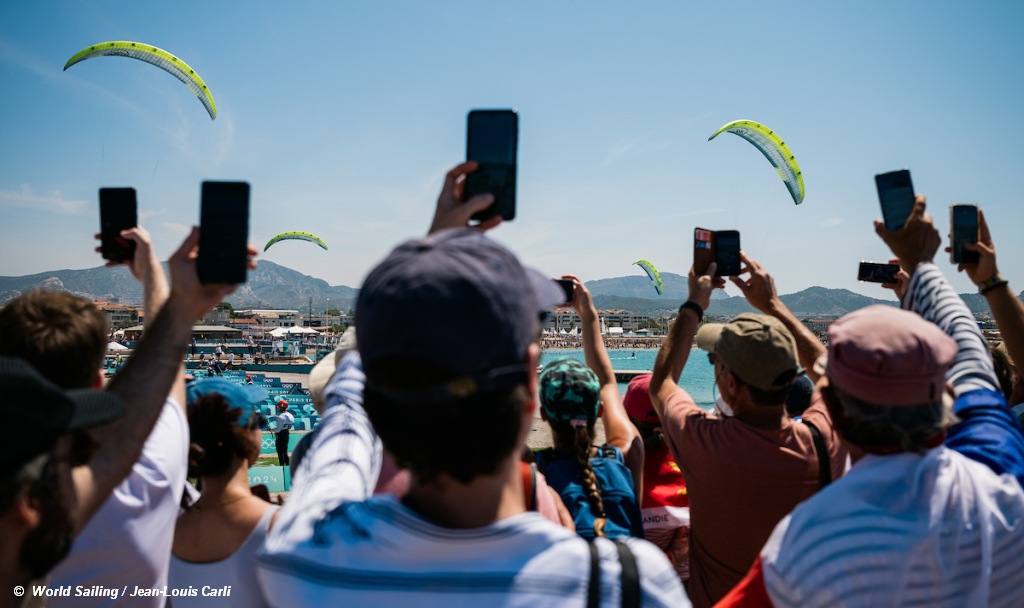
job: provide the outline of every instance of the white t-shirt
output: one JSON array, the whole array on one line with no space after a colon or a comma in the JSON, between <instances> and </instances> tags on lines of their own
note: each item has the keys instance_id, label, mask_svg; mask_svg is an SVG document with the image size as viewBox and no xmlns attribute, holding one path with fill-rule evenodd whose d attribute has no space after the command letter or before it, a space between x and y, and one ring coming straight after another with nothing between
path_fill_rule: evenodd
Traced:
<instances>
[{"instance_id":1,"label":"white t-shirt","mask_svg":"<svg viewBox=\"0 0 1024 608\"><path fill-rule=\"evenodd\" d=\"M168 397L158 419L129 475L115 490L75 540L70 554L52 572L49 585L53 586L99 585L120 590L127 586L129 595L135 587L162 588L166 585L173 534L186 479L189 438L188 424L180 405ZM104 606L123 605L163 607L166 597L121 597L113 602L107 597L53 597L47 599L47 606Z\"/></svg>"},{"instance_id":2,"label":"white t-shirt","mask_svg":"<svg viewBox=\"0 0 1024 608\"><path fill-rule=\"evenodd\" d=\"M347 354L325 391L326 410L313 444L299 465L292 491L259 556L259 578L264 595L272 606L481 606L585 606L590 569L587 541L531 511L473 529L453 529L436 526L388 495L370 498L380 469L381 445L361 406L364 380L357 352ZM653 545L640 539L627 539L638 564L644 606L689 607L680 581L663 553ZM601 558L601 605L620 606L620 562L613 541L599 539L597 545Z\"/></svg>"},{"instance_id":3,"label":"white t-shirt","mask_svg":"<svg viewBox=\"0 0 1024 608\"><path fill-rule=\"evenodd\" d=\"M278 432L282 430L289 430L293 428L294 422L294 417L289 411L285 411L278 415L276 429Z\"/></svg>"}]
</instances>

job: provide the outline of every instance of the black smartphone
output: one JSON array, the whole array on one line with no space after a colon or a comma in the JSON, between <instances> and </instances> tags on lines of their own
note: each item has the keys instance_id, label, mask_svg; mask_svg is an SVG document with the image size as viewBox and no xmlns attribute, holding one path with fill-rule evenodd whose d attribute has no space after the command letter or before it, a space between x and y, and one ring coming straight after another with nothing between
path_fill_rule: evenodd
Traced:
<instances>
[{"instance_id":1,"label":"black smartphone","mask_svg":"<svg viewBox=\"0 0 1024 608\"><path fill-rule=\"evenodd\" d=\"M900 269L898 264L881 263L861 261L859 265L857 280L861 281L888 284L894 284L898 282L896 276Z\"/></svg>"},{"instance_id":2,"label":"black smartphone","mask_svg":"<svg viewBox=\"0 0 1024 608\"><path fill-rule=\"evenodd\" d=\"M202 183L200 231L197 271L200 282L206 284L214 283L239 284L246 282L247 273L250 185L245 182L219 182L207 181Z\"/></svg>"},{"instance_id":3,"label":"black smartphone","mask_svg":"<svg viewBox=\"0 0 1024 608\"><path fill-rule=\"evenodd\" d=\"M516 212L516 191L518 124L518 115L515 109L503 110L473 110L469 112L467 123L467 160L477 161L477 169L466 176L463 192L463 200L467 201L477 194L490 193L496 198L491 206L473 216L474 220L484 220L500 215L506 222L514 219Z\"/></svg>"},{"instance_id":4,"label":"black smartphone","mask_svg":"<svg viewBox=\"0 0 1024 608\"><path fill-rule=\"evenodd\" d=\"M889 231L901 230L913 209L915 195L909 170L904 169L874 176L885 226Z\"/></svg>"},{"instance_id":5,"label":"black smartphone","mask_svg":"<svg viewBox=\"0 0 1024 608\"><path fill-rule=\"evenodd\" d=\"M740 233L735 230L715 231L714 236L715 261L717 264L716 277L738 276L741 271L740 248Z\"/></svg>"},{"instance_id":6,"label":"black smartphone","mask_svg":"<svg viewBox=\"0 0 1024 608\"><path fill-rule=\"evenodd\" d=\"M570 279L553 279L554 282L559 285L563 292L565 297L560 306L571 306L574 299L574 282Z\"/></svg>"},{"instance_id":7,"label":"black smartphone","mask_svg":"<svg viewBox=\"0 0 1024 608\"><path fill-rule=\"evenodd\" d=\"M134 256L136 246L135 242L124 238L120 236L121 231L137 226L137 204L136 191L132 188L101 188L99 192L101 247L101 254L104 259L116 262L130 261Z\"/></svg>"},{"instance_id":8,"label":"black smartphone","mask_svg":"<svg viewBox=\"0 0 1024 608\"><path fill-rule=\"evenodd\" d=\"M979 238L979 221L977 205L969 204L952 204L950 208L951 246L951 262L959 264L975 264L980 260L977 252L966 249L963 245L967 243L977 243Z\"/></svg>"}]
</instances>

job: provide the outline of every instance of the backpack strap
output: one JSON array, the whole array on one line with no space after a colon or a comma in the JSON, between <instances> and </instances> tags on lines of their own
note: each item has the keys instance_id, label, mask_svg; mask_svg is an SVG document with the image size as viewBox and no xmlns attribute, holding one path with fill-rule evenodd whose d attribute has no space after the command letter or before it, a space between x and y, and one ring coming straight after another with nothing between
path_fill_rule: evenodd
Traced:
<instances>
[{"instance_id":1,"label":"backpack strap","mask_svg":"<svg viewBox=\"0 0 1024 608\"><path fill-rule=\"evenodd\" d=\"M802 419L802 423L806 425L811 432L814 448L817 456L819 467L819 481L823 489L832 482L830 463L827 450L824 443L822 435L818 428L814 424Z\"/></svg>"},{"instance_id":2,"label":"backpack strap","mask_svg":"<svg viewBox=\"0 0 1024 608\"><path fill-rule=\"evenodd\" d=\"M590 572L587 591L587 608L599 608L601 596L600 592L601 580L600 558L596 544L596 539L587 539L588 546L590 554Z\"/></svg>"},{"instance_id":3,"label":"backpack strap","mask_svg":"<svg viewBox=\"0 0 1024 608\"><path fill-rule=\"evenodd\" d=\"M626 542L619 538L614 539L616 545L621 566L621 580L622 608L641 608L641 591L638 567L635 557Z\"/></svg>"}]
</instances>

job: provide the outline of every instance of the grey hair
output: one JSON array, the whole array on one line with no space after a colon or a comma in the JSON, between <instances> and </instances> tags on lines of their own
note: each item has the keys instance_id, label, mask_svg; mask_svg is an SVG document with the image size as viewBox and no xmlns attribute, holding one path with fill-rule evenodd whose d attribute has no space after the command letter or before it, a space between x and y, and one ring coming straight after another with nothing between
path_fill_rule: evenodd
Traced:
<instances>
[{"instance_id":1,"label":"grey hair","mask_svg":"<svg viewBox=\"0 0 1024 608\"><path fill-rule=\"evenodd\" d=\"M834 391L847 419L847 423L842 430L842 435L847 441L860 446L898 446L905 451L920 453L928 449L922 445L923 441L944 431L958 421L952 410L952 400L942 399L936 402L910 406L892 406L867 403L848 394L833 386Z\"/></svg>"}]
</instances>

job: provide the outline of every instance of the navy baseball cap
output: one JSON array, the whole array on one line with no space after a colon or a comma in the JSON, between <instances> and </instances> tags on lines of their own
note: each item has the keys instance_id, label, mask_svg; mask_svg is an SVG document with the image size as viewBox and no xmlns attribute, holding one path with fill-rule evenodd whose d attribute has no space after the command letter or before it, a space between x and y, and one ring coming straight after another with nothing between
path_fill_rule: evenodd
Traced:
<instances>
[{"instance_id":1,"label":"navy baseball cap","mask_svg":"<svg viewBox=\"0 0 1024 608\"><path fill-rule=\"evenodd\" d=\"M16 421L17 429L7 434L1 443L0 454L4 464L14 470L52 449L60 436L77 429L84 429L109 423L123 416L127 406L120 397L108 391L88 389L66 391L49 381L27 362L19 358L0 356L0 414L5 420Z\"/></svg>"},{"instance_id":2,"label":"navy baseball cap","mask_svg":"<svg viewBox=\"0 0 1024 608\"><path fill-rule=\"evenodd\" d=\"M367 377L367 387L393 399L413 403L439 402L476 393L506 390L524 384L530 375L526 360L528 346L538 338L540 318L565 298L562 290L549 278L520 264L515 255L477 230L456 228L442 231L401 244L370 272L361 288L357 302L355 323L358 347ZM375 362L396 356L413 357L427 361L450 374L452 379L439 386L410 388L383 385L373 372Z\"/></svg>"}]
</instances>

